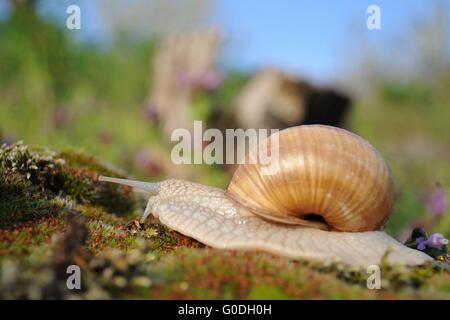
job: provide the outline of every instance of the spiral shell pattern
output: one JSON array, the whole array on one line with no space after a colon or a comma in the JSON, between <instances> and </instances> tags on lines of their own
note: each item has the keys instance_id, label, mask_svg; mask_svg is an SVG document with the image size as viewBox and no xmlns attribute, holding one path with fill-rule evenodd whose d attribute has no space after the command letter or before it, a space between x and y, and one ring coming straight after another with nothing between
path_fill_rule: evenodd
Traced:
<instances>
[{"instance_id":1,"label":"spiral shell pattern","mask_svg":"<svg viewBox=\"0 0 450 320\"><path fill-rule=\"evenodd\" d=\"M331 230L353 232L378 230L388 221L394 201L394 185L388 166L377 150L362 138L346 130L322 125L308 125L285 129L268 138L267 150L269 153L273 137L278 138L279 154L278 160L273 164L276 170L274 174L262 174L262 164L243 164L238 167L227 189L227 195L245 209L270 220Z\"/></svg>"}]
</instances>

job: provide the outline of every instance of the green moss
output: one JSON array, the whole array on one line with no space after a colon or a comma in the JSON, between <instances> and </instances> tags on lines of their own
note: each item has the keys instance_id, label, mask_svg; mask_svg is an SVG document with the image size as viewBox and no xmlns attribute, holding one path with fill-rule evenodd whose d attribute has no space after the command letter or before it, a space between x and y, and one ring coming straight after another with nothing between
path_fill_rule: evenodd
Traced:
<instances>
[{"instance_id":1,"label":"green moss","mask_svg":"<svg viewBox=\"0 0 450 320\"><path fill-rule=\"evenodd\" d=\"M98 183L96 181L98 173L120 176L120 173L91 157L76 151L72 152L67 150L59 154L44 148L31 148L20 142L11 146L4 145L0 149L0 168L5 179L14 180L11 186L23 189L37 185L42 190L58 195L62 195L83 203L102 206L108 211L115 214L128 214L136 208L136 199L130 188ZM14 179L8 177L13 174L17 174ZM33 188L29 193L36 193Z\"/></svg>"},{"instance_id":2,"label":"green moss","mask_svg":"<svg viewBox=\"0 0 450 320\"><path fill-rule=\"evenodd\" d=\"M436 271L432 267L404 269L382 266L382 290L370 290L366 288L367 273L360 271L350 270L346 267L341 265L324 266L318 263L296 262L262 253L209 250L189 250L183 249L155 263L155 269L163 273L164 284L156 285L151 292L153 298L184 298L188 299L215 298L229 298L246 299L250 298L273 299L281 298L286 299L343 299L356 298L360 299L421 298L444 298L450 296L450 292L435 289L439 279L444 280L448 278L449 274L445 272Z\"/></svg>"},{"instance_id":3,"label":"green moss","mask_svg":"<svg viewBox=\"0 0 450 320\"><path fill-rule=\"evenodd\" d=\"M0 230L0 252L1 260L6 257L10 257L22 258L32 253L35 247L50 242L51 236L57 232L62 232L64 229L64 220L61 215L56 216L42 217L38 220L31 222L24 223L10 230Z\"/></svg>"},{"instance_id":4,"label":"green moss","mask_svg":"<svg viewBox=\"0 0 450 320\"><path fill-rule=\"evenodd\" d=\"M401 268L381 263L382 290L370 290L366 288L367 275L364 271L351 269L347 266L296 261L257 252L240 252L208 249L203 245L164 226L150 218L144 225L135 220L140 210L136 197L128 187L97 183L96 178L99 173L120 176L120 172L83 153L67 151L57 154L44 149L30 148L20 143L9 147L2 146L0 153L0 277L0 298L54 298L58 299L81 298L107 298L266 299L351 299L450 298L450 271L446 263L437 263L415 268ZM83 268L83 290L76 292L68 291L60 274L65 262L74 261L76 255L76 262ZM86 231L85 242L77 244L71 235L73 231L67 217L78 216ZM70 243L70 247L79 248L78 254L61 252L61 240Z\"/></svg>"},{"instance_id":5,"label":"green moss","mask_svg":"<svg viewBox=\"0 0 450 320\"><path fill-rule=\"evenodd\" d=\"M285 300L290 298L290 297L284 294L281 289L275 286L267 285L268 284L264 284L257 286L253 287L249 293L247 298L249 299L260 300L265 300L269 299L274 300Z\"/></svg>"},{"instance_id":6,"label":"green moss","mask_svg":"<svg viewBox=\"0 0 450 320\"><path fill-rule=\"evenodd\" d=\"M59 204L51 199L55 196L52 193L42 189L38 186L34 185L22 176L16 173L5 174L4 172L0 174L0 229L8 229L15 225L23 223L44 216L57 215L63 207Z\"/></svg>"},{"instance_id":7,"label":"green moss","mask_svg":"<svg viewBox=\"0 0 450 320\"><path fill-rule=\"evenodd\" d=\"M118 215L133 215L137 207L137 199L130 189L104 184L96 183L96 177L99 172L114 175L119 174L113 169L103 166L93 158L79 153L74 153L72 159L70 151L66 151L60 155L47 149L36 147L32 148L20 142L10 146L3 145L0 149L0 248L1 257L12 256L23 259L37 246L49 240L52 234L63 231L65 226L64 218L69 213L74 212L88 216L93 215L89 223L95 224L97 219L125 224L122 220L113 218ZM132 245L133 240L116 238L119 233L109 233L105 227L102 231L102 237L108 240L104 247L127 247Z\"/></svg>"},{"instance_id":8,"label":"green moss","mask_svg":"<svg viewBox=\"0 0 450 320\"><path fill-rule=\"evenodd\" d=\"M320 264L293 261L263 253L184 248L173 250L168 254L157 253L151 242L136 236L133 247L123 250L106 248L94 254L89 250L85 252L83 266L83 290L75 293L78 298L141 298L226 299L358 299L397 299L450 298L449 284L450 273L442 270L437 270L429 266L418 268L404 269L382 267L382 290L368 290L365 285L366 275L360 271L349 271L346 267L339 265L324 266ZM63 288L62 281L50 276L56 272L49 259L35 261L31 264L26 262L14 264L16 277L0 290L0 297L29 297L31 286L44 298L72 298L74 293ZM4 261L0 266L0 274L10 267L10 261ZM55 292L47 288L60 288ZM47 278L43 283L36 279Z\"/></svg>"},{"instance_id":9,"label":"green moss","mask_svg":"<svg viewBox=\"0 0 450 320\"><path fill-rule=\"evenodd\" d=\"M105 175L123 176L124 174L119 170L114 168L110 165L106 163L102 162L95 157L91 155L89 155L82 151L73 149L65 149L58 153L59 157L65 160L67 165L73 168L87 168L100 174Z\"/></svg>"}]
</instances>

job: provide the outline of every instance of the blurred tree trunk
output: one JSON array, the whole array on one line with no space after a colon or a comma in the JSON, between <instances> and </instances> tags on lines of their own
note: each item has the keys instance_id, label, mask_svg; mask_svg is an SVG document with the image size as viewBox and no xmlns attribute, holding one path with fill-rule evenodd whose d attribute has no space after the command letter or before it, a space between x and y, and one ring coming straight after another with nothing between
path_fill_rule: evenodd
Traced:
<instances>
[{"instance_id":1,"label":"blurred tree trunk","mask_svg":"<svg viewBox=\"0 0 450 320\"><path fill-rule=\"evenodd\" d=\"M220 38L219 32L216 29L185 34L174 34L164 38L160 42L153 63L153 78L151 91L149 99L149 106L156 114L160 122L161 127L165 135L170 138L171 134L174 129L181 128L191 129L192 125L192 121L189 110L192 103L192 94L198 85L207 85L210 83L198 83L201 82L217 82L217 74L215 74L217 54Z\"/></svg>"}]
</instances>

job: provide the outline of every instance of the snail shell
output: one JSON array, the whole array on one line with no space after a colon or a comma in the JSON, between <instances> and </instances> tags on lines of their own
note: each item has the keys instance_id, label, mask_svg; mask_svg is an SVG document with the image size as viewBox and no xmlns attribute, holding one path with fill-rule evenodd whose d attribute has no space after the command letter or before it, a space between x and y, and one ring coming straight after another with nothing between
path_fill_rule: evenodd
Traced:
<instances>
[{"instance_id":1,"label":"snail shell","mask_svg":"<svg viewBox=\"0 0 450 320\"><path fill-rule=\"evenodd\" d=\"M151 183L99 176L99 180L127 185L146 191L150 196L142 220L152 213L162 224L213 247L227 249L261 250L295 259L310 259L322 261L337 261L356 266L364 267L373 264L379 264L388 251L387 262L405 265L419 265L431 260L426 254L406 247L382 231L378 231L388 220L394 200L394 189L391 176L384 160L369 143L352 133L329 126L309 125L286 129L269 138L267 149L278 137L279 147L279 156L274 174L264 175L260 164L243 164L238 167L227 190L210 187L188 181L171 179L156 183Z\"/></svg>"},{"instance_id":2,"label":"snail shell","mask_svg":"<svg viewBox=\"0 0 450 320\"><path fill-rule=\"evenodd\" d=\"M227 194L233 199L256 214L275 221L341 231L366 231L379 230L388 220L394 201L394 187L390 172L384 160L370 144L358 136L342 129L327 126L314 125L289 128L278 133L279 153L275 174L262 175L260 163L239 165L228 188ZM269 144L267 151L271 150Z\"/></svg>"}]
</instances>

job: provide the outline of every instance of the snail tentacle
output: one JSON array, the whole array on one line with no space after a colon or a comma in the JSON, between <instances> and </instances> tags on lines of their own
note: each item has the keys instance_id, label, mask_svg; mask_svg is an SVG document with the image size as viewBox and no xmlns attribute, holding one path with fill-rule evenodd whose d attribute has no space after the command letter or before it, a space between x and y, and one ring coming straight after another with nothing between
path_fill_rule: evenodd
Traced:
<instances>
[{"instance_id":1,"label":"snail tentacle","mask_svg":"<svg viewBox=\"0 0 450 320\"><path fill-rule=\"evenodd\" d=\"M98 177L98 181L105 182L109 182L128 186L144 191L152 195L155 195L159 193L160 189L160 183L153 183L133 180L127 179L123 179L111 177L101 175Z\"/></svg>"}]
</instances>

